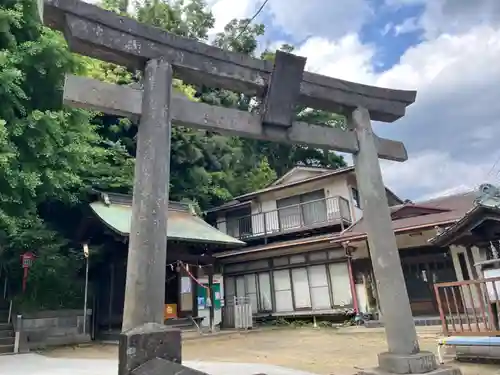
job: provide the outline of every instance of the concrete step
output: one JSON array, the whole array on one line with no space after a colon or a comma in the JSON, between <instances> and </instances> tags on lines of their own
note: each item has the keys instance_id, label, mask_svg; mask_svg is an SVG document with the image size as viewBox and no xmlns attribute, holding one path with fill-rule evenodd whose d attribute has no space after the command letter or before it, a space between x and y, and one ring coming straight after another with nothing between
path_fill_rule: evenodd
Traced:
<instances>
[{"instance_id":1,"label":"concrete step","mask_svg":"<svg viewBox=\"0 0 500 375\"><path fill-rule=\"evenodd\" d=\"M0 331L5 330L12 330L13 328L12 324L10 323L2 323L4 322L0 323Z\"/></svg>"},{"instance_id":2,"label":"concrete step","mask_svg":"<svg viewBox=\"0 0 500 375\"><path fill-rule=\"evenodd\" d=\"M192 320L188 318L178 318L176 319L170 319L165 321L165 325L174 328L179 328L182 332L189 331L197 332L197 329ZM108 330L103 329L98 331L97 338L102 341L115 341L119 340L120 333L120 329L116 329Z\"/></svg>"},{"instance_id":3,"label":"concrete step","mask_svg":"<svg viewBox=\"0 0 500 375\"><path fill-rule=\"evenodd\" d=\"M5 345L14 345L14 341L15 341L14 337L0 337L0 346Z\"/></svg>"},{"instance_id":4,"label":"concrete step","mask_svg":"<svg viewBox=\"0 0 500 375\"><path fill-rule=\"evenodd\" d=\"M182 329L187 329L194 328L196 327L192 319L188 318L176 318L172 319L169 319L165 321L165 325L166 325L170 327Z\"/></svg>"},{"instance_id":5,"label":"concrete step","mask_svg":"<svg viewBox=\"0 0 500 375\"><path fill-rule=\"evenodd\" d=\"M14 346L13 344L11 345L0 345L0 354L13 353L14 351Z\"/></svg>"},{"instance_id":6,"label":"concrete step","mask_svg":"<svg viewBox=\"0 0 500 375\"><path fill-rule=\"evenodd\" d=\"M0 339L5 338L12 338L16 335L14 335L14 331L11 329L7 329L9 330L0 330Z\"/></svg>"}]
</instances>

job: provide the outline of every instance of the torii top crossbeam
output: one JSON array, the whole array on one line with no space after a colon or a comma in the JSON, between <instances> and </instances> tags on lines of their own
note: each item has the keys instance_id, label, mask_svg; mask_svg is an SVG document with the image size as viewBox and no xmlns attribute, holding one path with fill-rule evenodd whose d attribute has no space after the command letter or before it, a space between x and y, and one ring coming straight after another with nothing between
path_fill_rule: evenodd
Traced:
<instances>
[{"instance_id":1,"label":"torii top crossbeam","mask_svg":"<svg viewBox=\"0 0 500 375\"><path fill-rule=\"evenodd\" d=\"M227 51L190 39L174 35L126 17L122 17L93 5L77 0L46 0L44 8L45 23L53 28L64 32L72 51L106 61L134 68L143 68L146 61L152 58L165 57L174 67L176 73L186 83L206 85L262 97L265 93L273 67L273 63L237 53ZM312 73L304 72L300 87L299 104L318 109L322 109L338 113L361 106L369 110L372 121L392 122L404 116L406 107L415 101L416 92L380 88L346 81Z\"/></svg>"},{"instance_id":2,"label":"torii top crossbeam","mask_svg":"<svg viewBox=\"0 0 500 375\"><path fill-rule=\"evenodd\" d=\"M354 108L363 107L369 111L371 119L390 122L404 116L406 107L415 101L416 91L393 90L359 84L303 71L306 59L278 51L275 63L228 51L189 39L180 37L78 0L38 0L42 18L46 24L55 29L63 31L70 47L73 52L136 69L143 69L148 60L161 57L170 63L178 76L186 83L226 89L242 93L264 97L264 111L261 115L177 99L172 120L178 124L236 135L279 142L304 144L314 147L352 153L359 152L357 138L352 132L329 127L293 122L293 110L297 104L342 114L350 114ZM128 116L140 116L140 111L133 109L140 108L141 90L94 81L68 77L65 88L65 101L75 106ZM401 142L376 137L379 158L397 161L407 161L407 151Z\"/></svg>"}]
</instances>

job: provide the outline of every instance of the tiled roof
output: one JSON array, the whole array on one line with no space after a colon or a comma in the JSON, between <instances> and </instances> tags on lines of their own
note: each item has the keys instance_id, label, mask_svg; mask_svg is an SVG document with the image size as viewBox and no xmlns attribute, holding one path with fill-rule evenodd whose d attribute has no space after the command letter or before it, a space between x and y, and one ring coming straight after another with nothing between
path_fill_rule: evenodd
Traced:
<instances>
[{"instance_id":1,"label":"tiled roof","mask_svg":"<svg viewBox=\"0 0 500 375\"><path fill-rule=\"evenodd\" d=\"M318 180L333 176L338 175L343 173L354 172L354 166L348 166L350 167L341 168L337 169L314 176L301 180L277 185L273 185L266 188L262 189L246 194L237 197L234 199L240 201L245 199L249 199L259 194L277 190L292 186L298 185L300 184Z\"/></svg>"},{"instance_id":2,"label":"tiled roof","mask_svg":"<svg viewBox=\"0 0 500 375\"><path fill-rule=\"evenodd\" d=\"M474 199L476 198L476 192L469 192L460 194L443 197L423 202L419 202L415 204L408 203L404 205L395 206L390 209L393 213L406 207L415 207L422 208L426 207L430 209L438 209L442 210L441 212L431 213L428 214L392 220L393 228L395 232L401 232L415 228L421 228L442 225L452 224L459 220L472 208ZM339 235L334 237L333 240L343 241L352 238L361 238L366 236L366 231L363 218L362 218Z\"/></svg>"},{"instance_id":3,"label":"tiled roof","mask_svg":"<svg viewBox=\"0 0 500 375\"><path fill-rule=\"evenodd\" d=\"M493 217L498 217L500 214L500 208L496 206L490 206L479 203L471 209L459 220L438 234L429 241L431 243L440 246L445 246L450 244L458 238L468 233L477 226L482 224L483 220L487 220Z\"/></svg>"},{"instance_id":4,"label":"tiled roof","mask_svg":"<svg viewBox=\"0 0 500 375\"><path fill-rule=\"evenodd\" d=\"M214 257L219 258L223 258L235 256L244 254L253 253L271 250L275 250L279 249L311 244L323 242L327 242L328 243L331 238L331 234L323 234L321 235L309 236L291 240L284 241L280 241L268 244L227 251L214 254Z\"/></svg>"},{"instance_id":5,"label":"tiled roof","mask_svg":"<svg viewBox=\"0 0 500 375\"><path fill-rule=\"evenodd\" d=\"M217 244L228 247L240 247L245 245L245 243L226 234L213 227L200 218L189 211L189 209L182 204L177 202L169 202L167 233L168 238L172 240L182 240L190 242L195 242L211 244ZM96 216L111 229L123 236L129 236L131 225L132 209L131 204L132 200L130 196L102 193L107 197L109 197L107 202L97 201L90 204L90 207Z\"/></svg>"}]
</instances>

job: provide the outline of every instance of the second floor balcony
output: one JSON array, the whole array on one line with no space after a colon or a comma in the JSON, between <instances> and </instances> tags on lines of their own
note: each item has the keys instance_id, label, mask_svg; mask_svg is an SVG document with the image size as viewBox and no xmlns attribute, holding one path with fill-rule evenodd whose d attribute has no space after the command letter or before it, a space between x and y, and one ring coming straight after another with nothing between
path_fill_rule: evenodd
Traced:
<instances>
[{"instance_id":1,"label":"second floor balcony","mask_svg":"<svg viewBox=\"0 0 500 375\"><path fill-rule=\"evenodd\" d=\"M336 225L344 226L353 223L348 200L339 196L335 196L302 203L289 205L265 212L251 213L245 215L227 214L224 220L218 220L217 225L218 229L233 237L244 240L269 237L283 234Z\"/></svg>"}]
</instances>

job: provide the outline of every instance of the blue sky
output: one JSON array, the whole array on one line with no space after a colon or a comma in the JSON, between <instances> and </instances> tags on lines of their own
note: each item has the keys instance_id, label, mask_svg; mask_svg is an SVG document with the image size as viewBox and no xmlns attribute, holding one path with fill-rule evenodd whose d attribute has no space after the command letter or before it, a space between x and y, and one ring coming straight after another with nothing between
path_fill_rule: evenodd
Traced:
<instances>
[{"instance_id":1,"label":"blue sky","mask_svg":"<svg viewBox=\"0 0 500 375\"><path fill-rule=\"evenodd\" d=\"M417 100L409 109L405 117L392 124L373 124L378 135L403 141L409 152L409 160L404 163L381 162L386 184L402 197L416 200L473 189L483 182L500 183L500 149L497 141L500 137L500 39L500 0L269 0L264 11L256 20L265 23L268 30L263 44L276 45L287 42L297 46L296 53L308 57L307 69L331 76L385 87L418 90ZM211 0L212 9L217 21L216 30L231 19L252 16L263 0Z\"/></svg>"},{"instance_id":2,"label":"blue sky","mask_svg":"<svg viewBox=\"0 0 500 375\"><path fill-rule=\"evenodd\" d=\"M307 57L307 70L335 77L384 87L418 90L417 101L409 108L405 117L392 124L374 124L375 132L381 136L403 141L409 152L409 161L402 163L381 162L385 183L401 197L416 200L473 189L483 182L500 183L500 103L500 0L270 0L256 21L266 24L267 32L261 43L263 47L275 47L285 42L295 45L297 54ZM221 30L231 19L251 17L264 0L206 0L217 21L211 35Z\"/></svg>"},{"instance_id":3,"label":"blue sky","mask_svg":"<svg viewBox=\"0 0 500 375\"><path fill-rule=\"evenodd\" d=\"M387 6L383 0L374 0L372 3L374 14L363 26L359 33L360 41L364 44L374 44L378 50L372 62L376 72L382 72L391 68L398 63L401 56L406 50L412 46L418 45L422 40L422 30L417 28L405 32L401 32L401 27L408 24L407 28L417 24L414 22L423 15L424 7L420 4L410 5L398 7L393 7Z\"/></svg>"}]
</instances>

